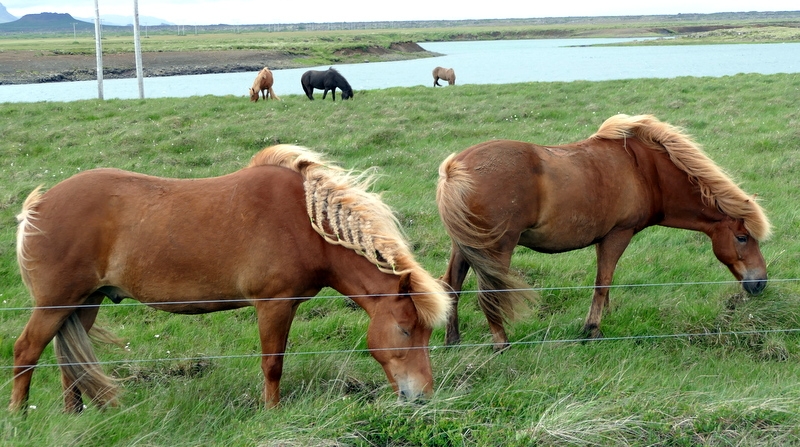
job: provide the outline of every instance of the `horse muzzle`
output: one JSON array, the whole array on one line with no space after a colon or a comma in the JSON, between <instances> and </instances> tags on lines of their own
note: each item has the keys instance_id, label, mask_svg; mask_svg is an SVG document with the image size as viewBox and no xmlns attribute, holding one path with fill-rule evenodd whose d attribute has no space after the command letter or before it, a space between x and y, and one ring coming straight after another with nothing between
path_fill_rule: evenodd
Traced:
<instances>
[{"instance_id":1,"label":"horse muzzle","mask_svg":"<svg viewBox=\"0 0 800 447\"><path fill-rule=\"evenodd\" d=\"M421 387L415 380L403 381L397 380L397 394L399 399L411 402L417 402L427 400L432 394L430 387Z\"/></svg>"},{"instance_id":2,"label":"horse muzzle","mask_svg":"<svg viewBox=\"0 0 800 447\"><path fill-rule=\"evenodd\" d=\"M766 276L762 277L749 277L747 274L741 281L743 289L750 295L758 295L763 292L767 284L767 280Z\"/></svg>"}]
</instances>

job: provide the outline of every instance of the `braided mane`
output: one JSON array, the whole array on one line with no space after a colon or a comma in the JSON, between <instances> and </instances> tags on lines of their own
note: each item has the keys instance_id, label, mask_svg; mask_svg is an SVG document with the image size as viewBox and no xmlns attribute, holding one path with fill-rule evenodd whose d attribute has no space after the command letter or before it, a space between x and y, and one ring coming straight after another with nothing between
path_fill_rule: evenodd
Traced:
<instances>
[{"instance_id":1,"label":"braided mane","mask_svg":"<svg viewBox=\"0 0 800 447\"><path fill-rule=\"evenodd\" d=\"M700 188L703 198L709 203L715 204L720 211L735 219L743 219L745 227L757 240L766 240L771 234L771 225L764 212L755 199L742 191L720 167L716 165L690 137L679 128L662 122L650 115L631 116L620 114L607 119L590 139L594 138L611 139L637 138L653 149L665 152L676 166L687 174Z\"/></svg>"},{"instance_id":2,"label":"braided mane","mask_svg":"<svg viewBox=\"0 0 800 447\"><path fill-rule=\"evenodd\" d=\"M379 194L367 191L374 179L368 175L358 175L332 165L315 152L302 147L282 144L266 148L254 155L247 167L270 165L285 167L303 175L307 210L312 226L327 242L352 249L375 265L382 272L395 275L411 272L412 290L424 294L412 296L421 320L431 327L446 320L450 302L440 282L435 279L417 263L403 235L396 217L390 208L381 200Z\"/></svg>"}]
</instances>

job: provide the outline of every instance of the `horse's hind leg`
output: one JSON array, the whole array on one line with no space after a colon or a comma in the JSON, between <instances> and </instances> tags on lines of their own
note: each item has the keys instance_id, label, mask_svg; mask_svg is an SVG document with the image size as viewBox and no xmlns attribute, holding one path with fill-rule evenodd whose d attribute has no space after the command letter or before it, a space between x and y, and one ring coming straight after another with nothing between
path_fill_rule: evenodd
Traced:
<instances>
[{"instance_id":1,"label":"horse's hind leg","mask_svg":"<svg viewBox=\"0 0 800 447\"><path fill-rule=\"evenodd\" d=\"M74 309L70 308L35 308L29 320L20 336L15 343L14 350L13 385L9 409L14 410L25 409L28 399L32 374L35 366L46 346L55 336Z\"/></svg>"},{"instance_id":2,"label":"horse's hind leg","mask_svg":"<svg viewBox=\"0 0 800 447\"><path fill-rule=\"evenodd\" d=\"M458 304L463 284L469 269L469 265L455 244L452 244L450 259L448 263L447 269L442 279L451 289L452 306L446 327L445 341L447 345L457 345L461 341L459 329L458 310Z\"/></svg>"}]
</instances>

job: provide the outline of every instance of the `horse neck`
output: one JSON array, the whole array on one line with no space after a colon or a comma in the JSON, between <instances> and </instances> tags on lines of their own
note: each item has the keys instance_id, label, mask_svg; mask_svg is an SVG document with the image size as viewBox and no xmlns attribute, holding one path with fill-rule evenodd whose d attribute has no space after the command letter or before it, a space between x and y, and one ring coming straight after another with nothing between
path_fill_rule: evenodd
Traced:
<instances>
[{"instance_id":1,"label":"horse neck","mask_svg":"<svg viewBox=\"0 0 800 447\"><path fill-rule=\"evenodd\" d=\"M351 298L372 317L375 304L378 300L374 298L386 295L397 295L399 288L399 276L382 272L377 267L364 257L349 249L336 245L330 245L329 258L337 260L331 263L329 285L339 292Z\"/></svg>"},{"instance_id":2,"label":"horse neck","mask_svg":"<svg viewBox=\"0 0 800 447\"><path fill-rule=\"evenodd\" d=\"M725 215L713 204L704 199L698 186L688 175L679 169L665 157L659 167L659 173L662 210L664 216L659 225L703 232L710 235L714 224L724 219Z\"/></svg>"}]
</instances>

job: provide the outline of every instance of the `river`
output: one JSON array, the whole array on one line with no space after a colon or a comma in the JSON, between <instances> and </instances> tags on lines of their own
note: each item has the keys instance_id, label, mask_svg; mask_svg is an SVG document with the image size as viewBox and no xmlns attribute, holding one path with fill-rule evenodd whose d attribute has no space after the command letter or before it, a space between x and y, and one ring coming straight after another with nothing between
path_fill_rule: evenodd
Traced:
<instances>
[{"instance_id":1,"label":"river","mask_svg":"<svg viewBox=\"0 0 800 447\"><path fill-rule=\"evenodd\" d=\"M391 62L352 64L335 66L348 80L358 95L358 91L393 87L432 86L431 70L436 66L453 67L457 73L457 85L588 80L593 81L638 78L669 78L682 76L717 77L742 73L800 73L800 43L668 46L621 46L599 47L590 45L625 41L630 39L547 39L539 40L447 42L421 43L424 49L444 55L440 57ZM145 98L170 97L186 97L200 95L226 95L245 96L257 72L144 78ZM97 81L72 82L0 86L0 102L53 101L70 101L97 98ZM322 66L299 69L274 70L275 90L279 96L303 93L299 82L301 74L308 69L326 69ZM104 98L138 99L138 86L135 79L106 79L103 84Z\"/></svg>"}]
</instances>

